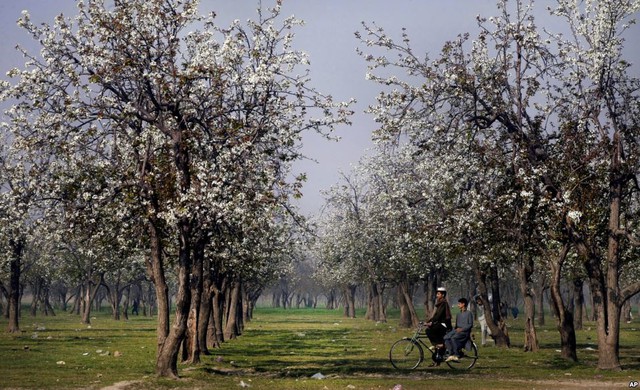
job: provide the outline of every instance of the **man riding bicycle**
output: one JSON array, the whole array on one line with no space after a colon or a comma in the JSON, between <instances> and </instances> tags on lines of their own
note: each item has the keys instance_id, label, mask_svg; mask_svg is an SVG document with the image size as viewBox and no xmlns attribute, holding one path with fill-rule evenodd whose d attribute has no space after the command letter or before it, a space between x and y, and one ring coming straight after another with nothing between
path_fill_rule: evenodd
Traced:
<instances>
[{"instance_id":1,"label":"man riding bicycle","mask_svg":"<svg viewBox=\"0 0 640 390\"><path fill-rule=\"evenodd\" d=\"M436 353L443 357L445 351L444 336L452 329L451 320L451 312L446 297L447 292L443 286L436 289L436 306L433 314L430 319L426 322L426 334L429 339L436 348ZM437 361L433 364L438 365L440 361Z\"/></svg>"}]
</instances>

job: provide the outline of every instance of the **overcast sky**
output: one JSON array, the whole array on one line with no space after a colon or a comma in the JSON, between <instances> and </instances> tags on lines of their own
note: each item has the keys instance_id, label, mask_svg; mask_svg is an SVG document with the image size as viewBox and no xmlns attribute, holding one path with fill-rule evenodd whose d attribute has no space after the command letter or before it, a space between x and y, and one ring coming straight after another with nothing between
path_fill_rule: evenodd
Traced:
<instances>
[{"instance_id":1,"label":"overcast sky","mask_svg":"<svg viewBox=\"0 0 640 390\"><path fill-rule=\"evenodd\" d=\"M432 58L437 57L443 43L464 32L477 33L476 15L491 16L498 14L494 0L283 0L283 16L294 15L307 23L296 31L296 45L310 55L312 82L321 92L331 94L335 100L358 99L352 126L339 128L336 135L342 138L340 142L331 142L311 135L304 138L304 153L316 162L306 161L296 165L296 170L306 172L308 177L300 207L305 214L316 213L324 203L320 190L328 188L339 180L338 171L348 172L371 145L370 136L376 124L362 111L373 102L380 87L365 79L366 63L354 52L358 43L353 33L361 30L361 22L375 22L390 33L397 33L406 26L414 47L430 53ZM75 14L75 0L0 0L0 69L2 74L11 67L23 65L24 61L13 48L18 43L27 47L33 47L29 37L15 25L23 9L29 10L33 21L50 23L55 15L61 13L70 16ZM200 0L202 12L216 11L220 25L225 26L235 18L243 21L256 16L257 0ZM639 65L640 59L638 40L626 42L631 62ZM545 7L552 0L538 0L535 5L543 16ZM539 26L547 24L550 18L536 20ZM272 6L273 1L263 0L263 5Z\"/></svg>"}]
</instances>

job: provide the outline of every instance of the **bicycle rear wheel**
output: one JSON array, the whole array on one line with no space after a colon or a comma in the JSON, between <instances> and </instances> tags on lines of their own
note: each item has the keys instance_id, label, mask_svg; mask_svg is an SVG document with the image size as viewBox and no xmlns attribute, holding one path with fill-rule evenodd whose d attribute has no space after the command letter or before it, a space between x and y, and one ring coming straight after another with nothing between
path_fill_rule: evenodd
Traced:
<instances>
[{"instance_id":1,"label":"bicycle rear wheel","mask_svg":"<svg viewBox=\"0 0 640 390\"><path fill-rule=\"evenodd\" d=\"M475 343L471 343L469 350L462 348L462 357L460 357L458 361L448 361L446 362L449 367L453 369L471 369L475 365L478 358L478 352L477 347Z\"/></svg>"},{"instance_id":2,"label":"bicycle rear wheel","mask_svg":"<svg viewBox=\"0 0 640 390\"><path fill-rule=\"evenodd\" d=\"M389 358L391 363L396 369L407 370L415 369L424 359L424 355L422 347L416 342L408 338L404 338L395 342L392 346L389 353Z\"/></svg>"}]
</instances>

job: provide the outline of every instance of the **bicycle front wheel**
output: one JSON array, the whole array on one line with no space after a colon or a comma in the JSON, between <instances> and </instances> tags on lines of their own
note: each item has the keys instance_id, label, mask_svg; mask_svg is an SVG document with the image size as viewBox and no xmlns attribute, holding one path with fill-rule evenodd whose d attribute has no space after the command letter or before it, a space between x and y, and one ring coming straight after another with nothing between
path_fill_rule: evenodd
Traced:
<instances>
[{"instance_id":1,"label":"bicycle front wheel","mask_svg":"<svg viewBox=\"0 0 640 390\"><path fill-rule=\"evenodd\" d=\"M458 361L448 361L446 362L449 367L455 369L471 369L475 365L478 358L478 352L477 347L475 343L471 343L470 350L462 349L462 357L460 357Z\"/></svg>"},{"instance_id":2,"label":"bicycle front wheel","mask_svg":"<svg viewBox=\"0 0 640 390\"><path fill-rule=\"evenodd\" d=\"M424 355L422 347L416 342L408 338L403 338L403 339L396 341L392 346L389 353L389 358L391 363L396 369L407 370L415 369L424 359Z\"/></svg>"}]
</instances>

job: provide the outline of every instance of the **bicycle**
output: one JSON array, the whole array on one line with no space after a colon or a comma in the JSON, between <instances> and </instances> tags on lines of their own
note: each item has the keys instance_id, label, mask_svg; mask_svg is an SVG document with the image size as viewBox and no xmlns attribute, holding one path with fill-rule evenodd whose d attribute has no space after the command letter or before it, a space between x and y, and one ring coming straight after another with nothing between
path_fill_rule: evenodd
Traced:
<instances>
[{"instance_id":1,"label":"bicycle","mask_svg":"<svg viewBox=\"0 0 640 390\"><path fill-rule=\"evenodd\" d=\"M473 334L468 340L464 348L459 352L460 359L456 361L445 361L444 357L437 353L436 348L424 342L423 339L427 339L427 335L423 332L426 328L426 324L421 321L412 337L405 337L395 342L390 349L389 356L390 361L394 368L404 370L411 370L417 368L424 360L424 347L432 354L432 359L436 365L444 361L451 369L471 369L475 365L478 358L478 351L477 346L473 340Z\"/></svg>"}]
</instances>

